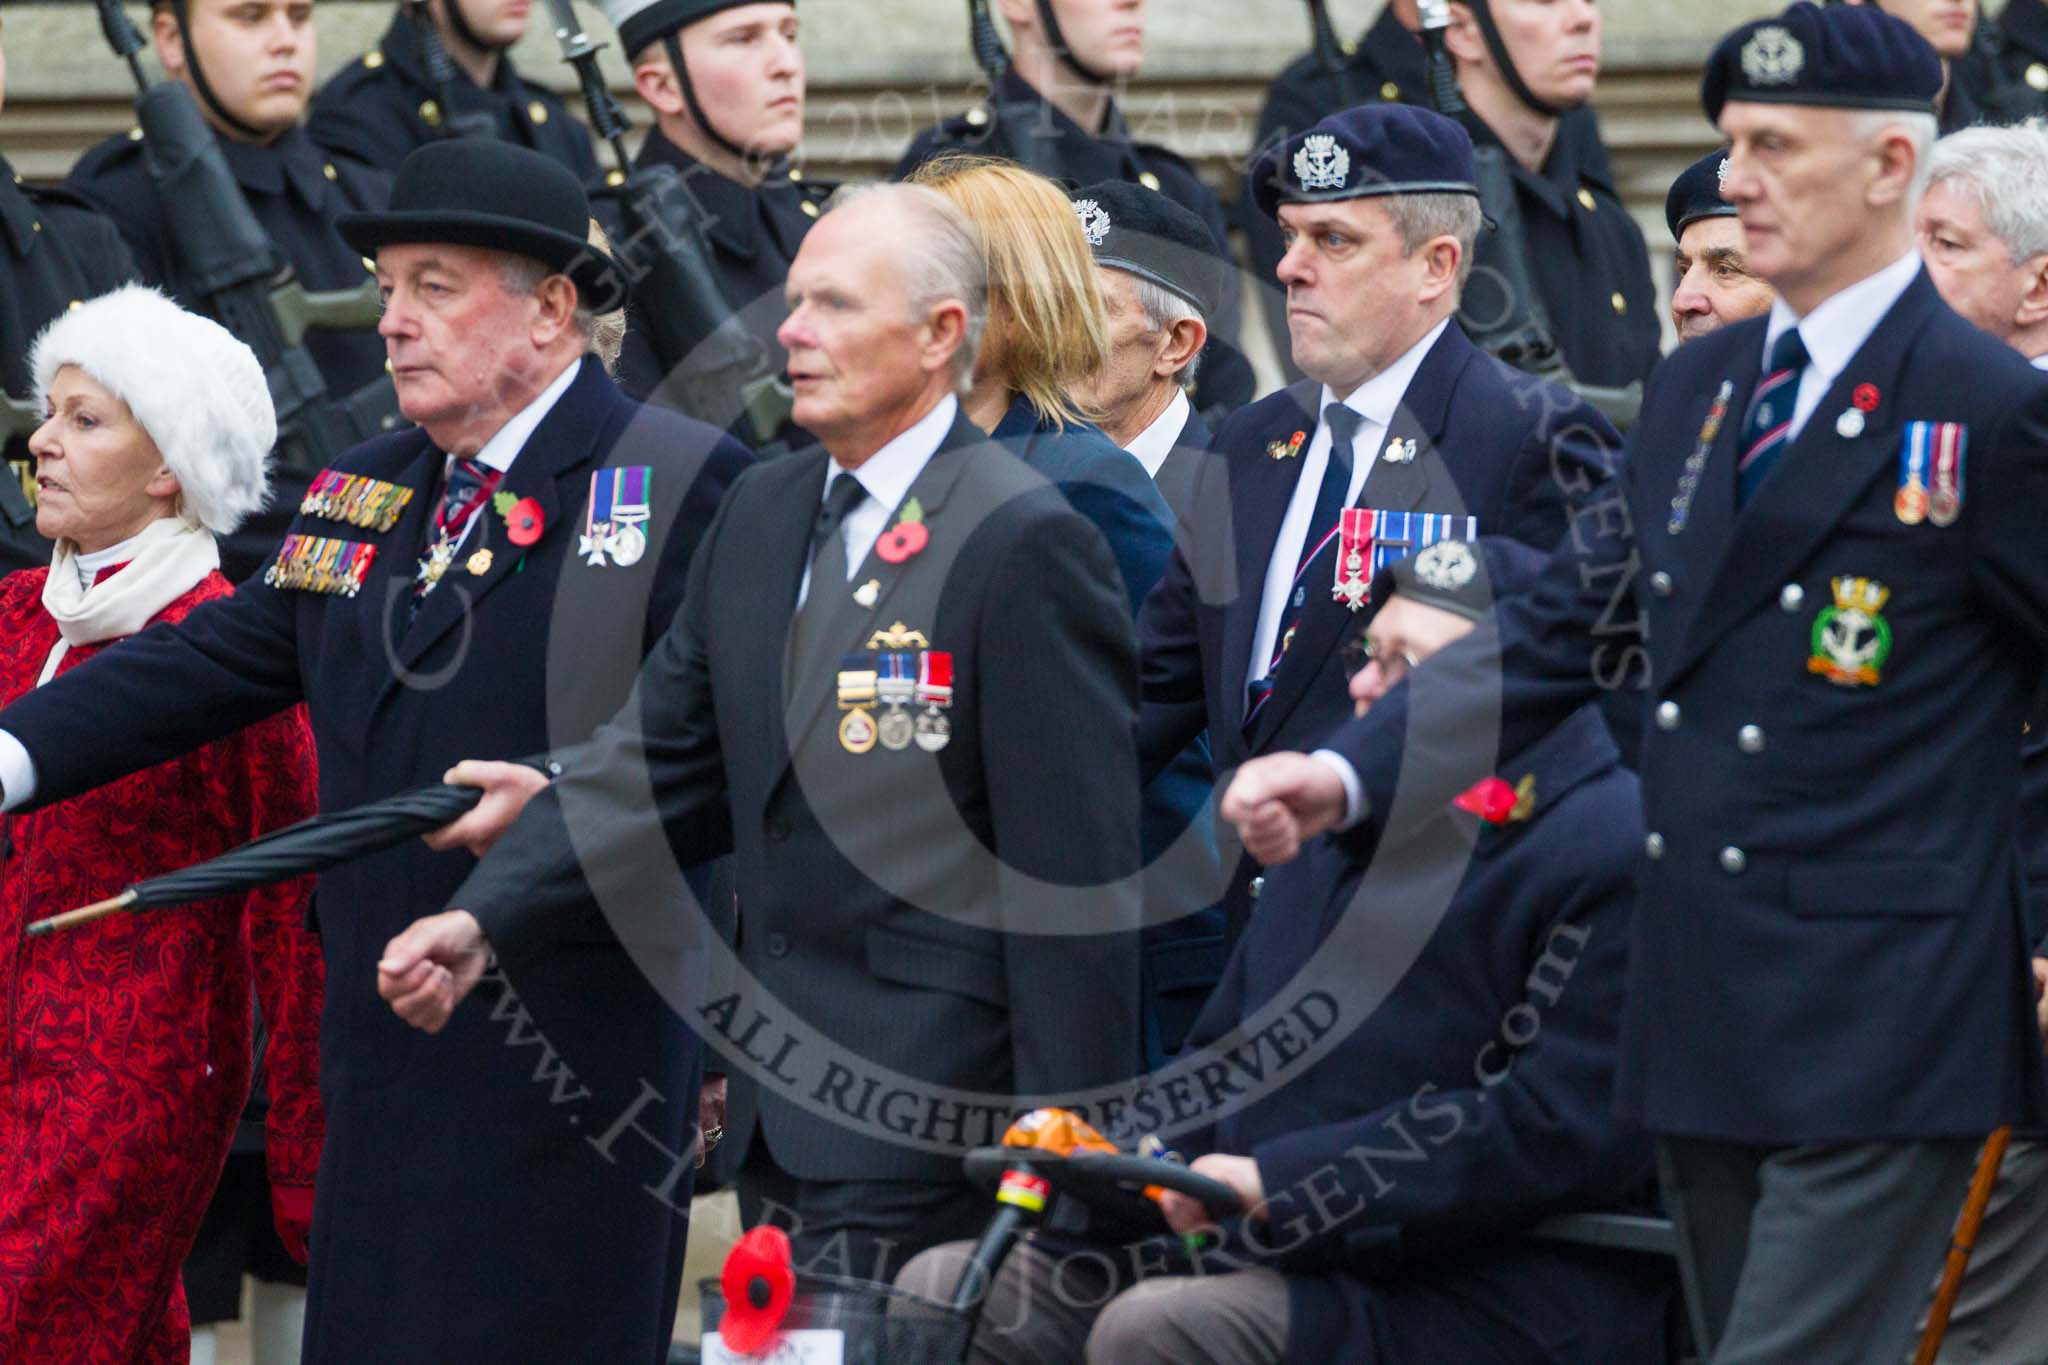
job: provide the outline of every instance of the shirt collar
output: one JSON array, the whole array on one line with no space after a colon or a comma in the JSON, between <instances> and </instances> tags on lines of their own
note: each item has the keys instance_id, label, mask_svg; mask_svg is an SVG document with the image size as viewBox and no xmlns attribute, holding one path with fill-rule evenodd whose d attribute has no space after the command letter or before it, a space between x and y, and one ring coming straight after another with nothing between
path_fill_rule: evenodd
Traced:
<instances>
[{"instance_id":1,"label":"shirt collar","mask_svg":"<svg viewBox=\"0 0 2048 1365\"><path fill-rule=\"evenodd\" d=\"M1781 295L1773 301L1760 365L1766 367L1778 338L1796 326L1808 354L1810 366L1828 379L1840 374L1920 271L1922 262L1916 252L1909 252L1898 261L1830 296L1804 317L1797 316Z\"/></svg>"},{"instance_id":2,"label":"shirt collar","mask_svg":"<svg viewBox=\"0 0 2048 1365\"><path fill-rule=\"evenodd\" d=\"M959 411L957 398L949 393L928 413L883 446L853 471L846 470L835 461L828 462L824 491L828 496L835 481L843 475L853 475L873 500L885 508L897 508L952 426Z\"/></svg>"},{"instance_id":3,"label":"shirt collar","mask_svg":"<svg viewBox=\"0 0 2048 1365\"><path fill-rule=\"evenodd\" d=\"M574 381L581 369L583 358L579 357L568 365L556 379L524 408L514 415L489 438L473 459L489 468L501 471L508 471L537 428Z\"/></svg>"},{"instance_id":4,"label":"shirt collar","mask_svg":"<svg viewBox=\"0 0 2048 1365\"><path fill-rule=\"evenodd\" d=\"M2041 370L2048 370L2048 353L2032 358L2029 363L2035 368Z\"/></svg>"},{"instance_id":5,"label":"shirt collar","mask_svg":"<svg viewBox=\"0 0 2048 1365\"><path fill-rule=\"evenodd\" d=\"M1447 328L1449 319L1445 317L1392 364L1351 392L1342 401L1384 431L1391 427L1406 393L1423 360ZM1326 384L1323 388L1322 406L1338 400Z\"/></svg>"},{"instance_id":6,"label":"shirt collar","mask_svg":"<svg viewBox=\"0 0 2048 1365\"><path fill-rule=\"evenodd\" d=\"M1156 480L1160 469L1174 448L1178 437L1185 424L1190 405L1185 391L1176 384L1172 399L1163 412L1126 446L1126 450L1142 464L1147 474Z\"/></svg>"}]
</instances>

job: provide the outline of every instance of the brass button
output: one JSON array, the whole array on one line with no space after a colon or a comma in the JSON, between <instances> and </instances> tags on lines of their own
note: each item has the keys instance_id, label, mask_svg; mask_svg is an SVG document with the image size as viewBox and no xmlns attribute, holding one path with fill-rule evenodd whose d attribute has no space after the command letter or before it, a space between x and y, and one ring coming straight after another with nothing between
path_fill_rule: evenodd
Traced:
<instances>
[{"instance_id":1,"label":"brass button","mask_svg":"<svg viewBox=\"0 0 2048 1365\"><path fill-rule=\"evenodd\" d=\"M1677 703L1667 699L1657 707L1655 713L1655 722L1658 729L1665 732L1672 732L1680 727L1682 716L1681 709Z\"/></svg>"},{"instance_id":2,"label":"brass button","mask_svg":"<svg viewBox=\"0 0 2048 1365\"><path fill-rule=\"evenodd\" d=\"M418 108L419 115L428 125L437 127L441 120L441 111L437 102L431 98L422 102Z\"/></svg>"},{"instance_id":3,"label":"brass button","mask_svg":"<svg viewBox=\"0 0 2048 1365\"><path fill-rule=\"evenodd\" d=\"M1340 45L1344 56L1349 57L1355 56L1358 45L1356 41L1347 39L1342 41Z\"/></svg>"},{"instance_id":4,"label":"brass button","mask_svg":"<svg viewBox=\"0 0 2048 1365\"><path fill-rule=\"evenodd\" d=\"M140 141L143 137L143 133L139 126L131 127L127 134L128 139L132 141Z\"/></svg>"},{"instance_id":5,"label":"brass button","mask_svg":"<svg viewBox=\"0 0 2048 1365\"><path fill-rule=\"evenodd\" d=\"M384 64L385 58L380 50L373 50L364 54L361 60L365 69L372 70L378 69Z\"/></svg>"},{"instance_id":6,"label":"brass button","mask_svg":"<svg viewBox=\"0 0 2048 1365\"><path fill-rule=\"evenodd\" d=\"M819 216L819 210L816 204L809 200L803 200L800 205L801 211L808 217L815 218Z\"/></svg>"},{"instance_id":7,"label":"brass button","mask_svg":"<svg viewBox=\"0 0 2048 1365\"><path fill-rule=\"evenodd\" d=\"M548 110L540 101L536 100L529 103L527 110L530 120L537 126L546 124L548 120Z\"/></svg>"},{"instance_id":8,"label":"brass button","mask_svg":"<svg viewBox=\"0 0 2048 1365\"><path fill-rule=\"evenodd\" d=\"M2041 63L2034 63L2029 65L2024 74L2025 80L2028 86L2037 91L2048 92L2048 66Z\"/></svg>"},{"instance_id":9,"label":"brass button","mask_svg":"<svg viewBox=\"0 0 2048 1365\"><path fill-rule=\"evenodd\" d=\"M1149 171L1139 173L1138 183L1146 189L1158 191L1161 185L1159 178L1153 173Z\"/></svg>"},{"instance_id":10,"label":"brass button","mask_svg":"<svg viewBox=\"0 0 2048 1365\"><path fill-rule=\"evenodd\" d=\"M1671 596L1674 590L1674 581L1668 572L1660 570L1652 573L1649 580L1649 585L1653 594L1661 598L1667 598Z\"/></svg>"},{"instance_id":11,"label":"brass button","mask_svg":"<svg viewBox=\"0 0 2048 1365\"><path fill-rule=\"evenodd\" d=\"M1582 186L1578 191L1576 197L1581 206L1589 212L1596 210L1597 206L1595 198L1589 189Z\"/></svg>"},{"instance_id":12,"label":"brass button","mask_svg":"<svg viewBox=\"0 0 2048 1365\"><path fill-rule=\"evenodd\" d=\"M803 178L803 173L801 168L792 167L788 172L788 179L793 182L801 182Z\"/></svg>"},{"instance_id":13,"label":"brass button","mask_svg":"<svg viewBox=\"0 0 2048 1365\"><path fill-rule=\"evenodd\" d=\"M965 120L970 126L979 128L988 124L990 115L985 108L977 106L967 110L964 116Z\"/></svg>"},{"instance_id":14,"label":"brass button","mask_svg":"<svg viewBox=\"0 0 2048 1365\"><path fill-rule=\"evenodd\" d=\"M1719 853L1719 862L1722 870L1730 875L1740 875L1746 868L1746 854L1739 847L1727 846Z\"/></svg>"},{"instance_id":15,"label":"brass button","mask_svg":"<svg viewBox=\"0 0 2048 1365\"><path fill-rule=\"evenodd\" d=\"M323 175L332 182L338 180L338 173L332 162L323 164Z\"/></svg>"},{"instance_id":16,"label":"brass button","mask_svg":"<svg viewBox=\"0 0 2048 1365\"><path fill-rule=\"evenodd\" d=\"M1610 295L1610 303L1613 310L1617 315L1625 315L1627 311L1627 302L1622 292L1616 291Z\"/></svg>"},{"instance_id":17,"label":"brass button","mask_svg":"<svg viewBox=\"0 0 2048 1365\"><path fill-rule=\"evenodd\" d=\"M615 168L606 173L605 181L608 186L616 187L623 184L627 178L625 172L619 169Z\"/></svg>"},{"instance_id":18,"label":"brass button","mask_svg":"<svg viewBox=\"0 0 2048 1365\"><path fill-rule=\"evenodd\" d=\"M1397 102L1400 98L1400 89L1397 84L1391 81L1386 81L1380 88L1380 94L1383 100L1389 102Z\"/></svg>"},{"instance_id":19,"label":"brass button","mask_svg":"<svg viewBox=\"0 0 2048 1365\"><path fill-rule=\"evenodd\" d=\"M1804 598L1803 587L1796 583L1788 583L1781 589L1778 600L1781 610L1790 613L1796 612L1801 608Z\"/></svg>"},{"instance_id":20,"label":"brass button","mask_svg":"<svg viewBox=\"0 0 2048 1365\"><path fill-rule=\"evenodd\" d=\"M43 229L43 225L39 219L32 222L32 231L40 233Z\"/></svg>"},{"instance_id":21,"label":"brass button","mask_svg":"<svg viewBox=\"0 0 2048 1365\"><path fill-rule=\"evenodd\" d=\"M71 299L66 307L71 310L75 310L83 306L83 300L79 299Z\"/></svg>"},{"instance_id":22,"label":"brass button","mask_svg":"<svg viewBox=\"0 0 2048 1365\"><path fill-rule=\"evenodd\" d=\"M1739 749L1745 754L1754 755L1762 752L1766 745L1766 736L1761 728L1753 724L1746 724L1739 729L1737 740Z\"/></svg>"},{"instance_id":23,"label":"brass button","mask_svg":"<svg viewBox=\"0 0 2048 1365\"><path fill-rule=\"evenodd\" d=\"M1660 833L1652 832L1646 836L1644 850L1646 856L1650 861L1662 860L1666 850L1666 841Z\"/></svg>"}]
</instances>

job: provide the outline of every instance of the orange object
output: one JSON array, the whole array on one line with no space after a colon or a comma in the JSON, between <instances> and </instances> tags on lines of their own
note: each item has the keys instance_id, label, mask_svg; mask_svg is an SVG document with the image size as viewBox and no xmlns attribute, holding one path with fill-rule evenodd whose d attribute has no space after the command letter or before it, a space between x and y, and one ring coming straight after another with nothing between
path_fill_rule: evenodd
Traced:
<instances>
[{"instance_id":1,"label":"orange object","mask_svg":"<svg viewBox=\"0 0 2048 1365\"><path fill-rule=\"evenodd\" d=\"M1973 1182L1954 1235L1941 1281L1913 1365L1932 1365L1938 1355L2002 1162L2013 1132L2009 1124L1994 1131L1986 1141Z\"/></svg>"}]
</instances>

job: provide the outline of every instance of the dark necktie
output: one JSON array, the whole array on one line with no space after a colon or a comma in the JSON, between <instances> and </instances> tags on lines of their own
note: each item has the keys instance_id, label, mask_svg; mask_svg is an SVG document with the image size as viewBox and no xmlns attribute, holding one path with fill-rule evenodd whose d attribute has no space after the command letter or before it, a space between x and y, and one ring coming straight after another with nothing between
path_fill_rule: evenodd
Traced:
<instances>
[{"instance_id":1,"label":"dark necktie","mask_svg":"<svg viewBox=\"0 0 2048 1365\"><path fill-rule=\"evenodd\" d=\"M1278 668L1298 628L1306 608L1309 571L1335 539L1342 513L1348 505L1355 440L1364 416L1340 403L1331 403L1323 411L1323 421L1331 436L1329 457L1317 495L1272 654L1263 675L1248 683L1245 728L1249 734L1257 715L1272 692Z\"/></svg>"},{"instance_id":2,"label":"dark necktie","mask_svg":"<svg viewBox=\"0 0 2048 1365\"><path fill-rule=\"evenodd\" d=\"M844 587L848 570L844 521L867 500L868 493L856 477L843 471L836 478L814 518L809 541L811 560L808 592L794 622L790 662L809 657L818 630L832 615L832 605Z\"/></svg>"},{"instance_id":3,"label":"dark necktie","mask_svg":"<svg viewBox=\"0 0 2048 1365\"><path fill-rule=\"evenodd\" d=\"M1801 376L1810 359L1796 326L1782 334L1772 346L1768 369L1753 395L1744 421L1737 485L1738 507L1746 505L1763 479L1781 457L1787 445Z\"/></svg>"}]
</instances>

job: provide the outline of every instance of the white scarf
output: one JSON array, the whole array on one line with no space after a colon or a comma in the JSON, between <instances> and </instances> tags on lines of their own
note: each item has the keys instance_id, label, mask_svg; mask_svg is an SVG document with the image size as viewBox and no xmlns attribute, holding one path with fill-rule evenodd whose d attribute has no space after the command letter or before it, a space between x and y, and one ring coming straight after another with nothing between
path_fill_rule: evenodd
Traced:
<instances>
[{"instance_id":1,"label":"white scarf","mask_svg":"<svg viewBox=\"0 0 2048 1365\"><path fill-rule=\"evenodd\" d=\"M219 551L212 535L202 527L174 516L157 519L136 536L114 548L118 559L103 553L90 557L128 566L100 583L91 582L94 573L82 573L76 544L66 539L58 540L42 596L42 606L57 623L61 635L47 659L37 685L49 681L69 647L133 635L162 610L195 587L219 566Z\"/></svg>"}]
</instances>

